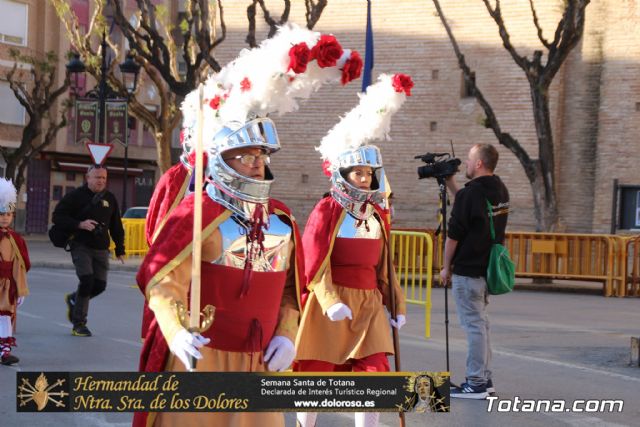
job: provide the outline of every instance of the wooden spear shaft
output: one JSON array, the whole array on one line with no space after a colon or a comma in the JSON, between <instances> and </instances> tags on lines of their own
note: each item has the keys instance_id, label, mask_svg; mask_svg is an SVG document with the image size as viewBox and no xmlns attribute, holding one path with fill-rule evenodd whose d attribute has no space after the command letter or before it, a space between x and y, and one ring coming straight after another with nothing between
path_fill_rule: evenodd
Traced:
<instances>
[{"instance_id":1,"label":"wooden spear shaft","mask_svg":"<svg viewBox=\"0 0 640 427\"><path fill-rule=\"evenodd\" d=\"M198 88L199 106L197 113L195 147L195 158L194 173L195 177L194 190L193 244L190 297L190 311L189 324L192 331L199 330L200 322L200 310L201 264L202 234L203 166L203 84L201 83ZM195 370L196 360L192 357L192 366L191 370Z\"/></svg>"},{"instance_id":2,"label":"wooden spear shaft","mask_svg":"<svg viewBox=\"0 0 640 427\"><path fill-rule=\"evenodd\" d=\"M391 316L397 322L396 299L393 277L393 267L391 239L391 231L389 226L389 231L387 234L386 246L387 254L387 273L389 290L390 304L391 308L390 312ZM396 373L401 371L399 336L397 328L392 327L392 334L394 350L394 362ZM385 174L384 179L386 206L389 213L388 216L388 221L391 225L391 209L389 197L391 194L390 184ZM405 427L406 423L404 413L402 410L399 414L399 421L400 427Z\"/></svg>"}]
</instances>

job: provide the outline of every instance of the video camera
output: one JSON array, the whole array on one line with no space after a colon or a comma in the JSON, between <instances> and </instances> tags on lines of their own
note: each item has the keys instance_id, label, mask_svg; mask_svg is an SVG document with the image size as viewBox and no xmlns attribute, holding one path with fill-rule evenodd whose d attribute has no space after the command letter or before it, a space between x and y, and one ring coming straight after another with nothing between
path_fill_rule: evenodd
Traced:
<instances>
[{"instance_id":1,"label":"video camera","mask_svg":"<svg viewBox=\"0 0 640 427\"><path fill-rule=\"evenodd\" d=\"M428 178L446 178L456 173L462 161L453 156L449 153L425 153L427 154L415 156L414 159L419 159L426 164L417 168L419 179Z\"/></svg>"}]
</instances>

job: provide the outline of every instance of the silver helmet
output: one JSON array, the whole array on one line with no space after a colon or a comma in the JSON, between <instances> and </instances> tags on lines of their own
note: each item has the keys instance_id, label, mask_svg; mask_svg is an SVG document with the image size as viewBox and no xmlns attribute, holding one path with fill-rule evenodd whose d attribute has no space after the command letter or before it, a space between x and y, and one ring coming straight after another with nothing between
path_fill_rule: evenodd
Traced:
<instances>
[{"instance_id":1,"label":"silver helmet","mask_svg":"<svg viewBox=\"0 0 640 427\"><path fill-rule=\"evenodd\" d=\"M269 167L265 163L265 180L259 180L248 177L241 174L227 164L223 157L224 153L233 149L247 147L255 147L263 149L267 154L272 154L281 148L274 123L269 118L256 118L245 123L233 122L227 123L215 136L213 142L206 151L208 160L206 174L210 179L210 183L207 187L207 192L212 199L235 212L244 215L248 214L242 203L261 204L269 203L270 189L274 179Z\"/></svg>"},{"instance_id":2,"label":"silver helmet","mask_svg":"<svg viewBox=\"0 0 640 427\"><path fill-rule=\"evenodd\" d=\"M380 204L383 199L381 189L384 178L384 172L380 150L376 146L370 145L365 145L353 150L347 151L339 155L333 165L333 169L331 177L332 186L331 191L332 197L353 216L359 219L364 220L368 219L373 212L373 208L372 203ZM356 166L368 166L372 168L374 173L370 190L364 190L356 187L348 182L347 176L351 169Z\"/></svg>"}]
</instances>

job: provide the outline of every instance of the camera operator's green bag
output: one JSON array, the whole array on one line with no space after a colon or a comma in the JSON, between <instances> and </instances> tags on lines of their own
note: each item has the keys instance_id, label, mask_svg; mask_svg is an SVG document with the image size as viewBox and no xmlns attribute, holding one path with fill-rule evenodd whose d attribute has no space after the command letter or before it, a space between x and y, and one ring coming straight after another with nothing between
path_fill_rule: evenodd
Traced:
<instances>
[{"instance_id":1,"label":"camera operator's green bag","mask_svg":"<svg viewBox=\"0 0 640 427\"><path fill-rule=\"evenodd\" d=\"M487 209L489 220L492 244L489 257L486 280L489 294L494 295L498 295L507 293L513 290L515 283L515 265L511 259L507 248L495 241L495 233L493 221L492 206L487 199Z\"/></svg>"}]
</instances>

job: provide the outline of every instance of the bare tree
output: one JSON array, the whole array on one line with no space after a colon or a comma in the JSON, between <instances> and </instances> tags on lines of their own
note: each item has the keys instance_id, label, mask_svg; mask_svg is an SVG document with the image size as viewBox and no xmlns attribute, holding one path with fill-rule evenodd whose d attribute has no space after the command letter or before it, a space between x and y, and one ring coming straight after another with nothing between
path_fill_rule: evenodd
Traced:
<instances>
[{"instance_id":1,"label":"bare tree","mask_svg":"<svg viewBox=\"0 0 640 427\"><path fill-rule=\"evenodd\" d=\"M179 107L181 100L212 72L220 72L221 66L214 56L214 49L225 40L227 33L222 0L184 0L184 11L180 13L178 25L173 25L174 17L166 6L154 4L152 0L135 0L138 11L135 22L126 15L122 0L93 0L93 14L86 32L82 33L76 17L71 10L68 0L49 0L56 8L58 15L64 23L72 44L89 64L88 70L96 79L100 79L99 50L92 47L98 45L94 39L101 36L105 28L105 11L109 14L126 39L137 63L141 65L149 79L156 86L160 99L160 108L158 113L150 111L133 96L130 102L130 112L146 125L154 135L158 150L157 159L160 170L165 171L171 166L170 150L172 131L179 123L181 118ZM249 31L246 39L250 46L256 46L255 29L258 4L265 21L270 26L269 37L276 33L277 26L288 22L291 0L284 0L284 12L278 20L274 20L262 0L254 0L249 7L253 12L248 11ZM312 28L318 20L328 0L305 0L307 27ZM113 63L108 75L109 85L122 94L126 93L122 84L113 73ZM119 48L108 38L109 46L117 53Z\"/></svg>"},{"instance_id":2,"label":"bare tree","mask_svg":"<svg viewBox=\"0 0 640 427\"><path fill-rule=\"evenodd\" d=\"M287 22L289 18L291 8L291 4L290 0L284 0L284 8L281 16L279 20L273 19L270 12L266 7L264 0L252 0L251 4L247 7L247 16L249 23L248 32L246 40L250 47L256 47L257 43L255 34L256 28L256 24L257 6L260 6L265 23L269 26L269 31L267 37L269 38L275 35L277 28ZM306 27L311 30L315 26L328 2L327 0L318 0L316 3L312 0L305 0L305 17L307 22Z\"/></svg>"},{"instance_id":3,"label":"bare tree","mask_svg":"<svg viewBox=\"0 0 640 427\"><path fill-rule=\"evenodd\" d=\"M67 125L66 114L68 107L67 101L62 103L56 114L52 108L59 98L66 93L69 86L69 78L67 74L62 85L58 86L56 81L57 55L52 50L43 55L22 54L18 49L10 49L10 57L15 61L12 68L4 76L18 101L25 109L28 116L27 122L23 129L19 147L15 149L6 147L0 147L0 152L7 162L6 177L11 178L18 192L24 183L24 172L30 161L45 148L55 141L58 131ZM19 67L19 63L28 65L28 67Z\"/></svg>"},{"instance_id":4,"label":"bare tree","mask_svg":"<svg viewBox=\"0 0 640 427\"><path fill-rule=\"evenodd\" d=\"M158 111L152 111L139 101L135 93L129 97L129 110L132 115L142 121L154 138L156 143L157 151L157 162L161 172L167 170L171 165L171 144L172 130L179 124L181 116L178 106L178 96L170 90L168 84L154 67L140 55L136 55L134 60L144 68L146 78L155 86L160 102ZM105 7L104 0L92 0L93 11L85 31L82 30L77 17L71 9L68 0L49 0L53 5L64 26L72 46L82 56L89 74L99 81L101 77L101 51L100 42L102 35L106 33L106 40L116 59L120 56L120 47L111 38L106 28ZM119 62L115 60L110 62L106 77L107 83L119 96L127 97L128 95L123 83L117 76L116 69ZM177 66L173 64L175 69L177 74Z\"/></svg>"},{"instance_id":5,"label":"bare tree","mask_svg":"<svg viewBox=\"0 0 640 427\"><path fill-rule=\"evenodd\" d=\"M472 88L473 94L485 113L484 126L492 129L499 142L510 150L519 160L532 187L537 231L552 231L557 227L559 220L554 170L555 166L554 148L549 105L549 89L553 79L570 53L582 38L585 20L585 9L591 0L565 0L562 18L558 23L551 41L545 38L537 16L533 0L529 0L533 22L537 30L537 35L546 52L535 50L529 58L518 53L512 43L501 13L500 0L495 0L495 6L488 0L483 0L489 14L495 22L504 47L508 52L513 60L524 72L529 84L532 101L534 120L538 142L538 158L532 158L519 142L508 133L502 130L493 109L478 86L447 21L438 0L432 0L452 45L465 79L466 84Z\"/></svg>"}]
</instances>

